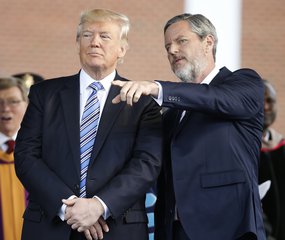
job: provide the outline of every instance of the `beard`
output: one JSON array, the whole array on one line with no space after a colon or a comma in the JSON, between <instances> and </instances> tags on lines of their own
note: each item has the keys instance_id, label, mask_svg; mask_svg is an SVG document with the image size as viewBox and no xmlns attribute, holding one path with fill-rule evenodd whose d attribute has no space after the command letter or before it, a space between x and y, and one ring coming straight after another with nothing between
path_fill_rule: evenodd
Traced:
<instances>
[{"instance_id":1,"label":"beard","mask_svg":"<svg viewBox=\"0 0 285 240\"><path fill-rule=\"evenodd\" d=\"M196 79L200 74L203 68L203 66L202 62L197 60L194 60L191 62L188 61L183 67L177 68L175 70L175 66L174 65L172 69L174 73L181 81L188 83L196 83Z\"/></svg>"},{"instance_id":2,"label":"beard","mask_svg":"<svg viewBox=\"0 0 285 240\"><path fill-rule=\"evenodd\" d=\"M196 77L196 73L194 68L195 67L189 64L186 64L188 65L184 67L179 69L174 69L174 72L177 77L183 82L189 82L193 83Z\"/></svg>"}]
</instances>

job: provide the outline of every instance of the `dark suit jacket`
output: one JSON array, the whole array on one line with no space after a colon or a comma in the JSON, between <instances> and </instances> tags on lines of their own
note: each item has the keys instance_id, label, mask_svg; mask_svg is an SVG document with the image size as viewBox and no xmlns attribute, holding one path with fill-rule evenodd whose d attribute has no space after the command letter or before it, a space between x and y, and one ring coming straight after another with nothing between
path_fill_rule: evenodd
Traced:
<instances>
[{"instance_id":1,"label":"dark suit jacket","mask_svg":"<svg viewBox=\"0 0 285 240\"><path fill-rule=\"evenodd\" d=\"M71 228L57 217L58 212L62 204L61 200L72 195L79 195L80 170L79 127L80 123L79 116L79 74L50 80L35 85L31 88L29 97L30 101L17 138L15 153L15 166L18 177L29 192L29 204L24 214L23 239L32 240L36 239L59 240L69 239ZM116 105L112 104L111 100L118 94L120 89L112 85L101 116L100 123L88 170L87 181L87 198L96 195L102 199L109 208L112 216L107 220L111 232L104 235L104 239L147 239L147 217L145 211L145 193L157 178L161 165L161 117L159 106L149 97L144 97L135 107L131 107L122 102ZM115 79L125 80L117 75ZM73 239L80 239L79 235Z\"/></svg>"},{"instance_id":2,"label":"dark suit jacket","mask_svg":"<svg viewBox=\"0 0 285 240\"><path fill-rule=\"evenodd\" d=\"M285 139L282 139L279 143L274 146L274 148L267 148L265 147L261 149L260 159L259 178L259 184L269 180L271 181L271 185L269 190L266 194L262 201L262 207L264 212L265 218L265 224L268 235L274 236L274 239L281 240L285 240L285 190L284 192L285 184L285 176L284 172L285 168Z\"/></svg>"},{"instance_id":3,"label":"dark suit jacket","mask_svg":"<svg viewBox=\"0 0 285 240\"><path fill-rule=\"evenodd\" d=\"M254 71L247 69L232 72L223 67L209 85L204 84L182 83L160 82L163 90L163 106L171 108L164 115L165 151L163 157L164 162L158 184L158 198L155 217L156 221L156 239L163 240L171 239L172 223L174 216L174 207L176 202L178 210L178 215L184 229L191 240L234 240L249 232L253 237L256 233L259 239L265 239L264 235L257 180L259 152L263 125L263 85L259 77ZM184 109L188 111L185 117L179 123L181 114Z\"/></svg>"}]
</instances>

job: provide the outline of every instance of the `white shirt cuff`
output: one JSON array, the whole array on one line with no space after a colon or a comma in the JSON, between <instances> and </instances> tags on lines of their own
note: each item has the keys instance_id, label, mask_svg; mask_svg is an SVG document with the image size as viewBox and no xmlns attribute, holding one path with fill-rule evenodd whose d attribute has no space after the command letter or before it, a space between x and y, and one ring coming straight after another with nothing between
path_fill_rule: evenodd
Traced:
<instances>
[{"instance_id":1,"label":"white shirt cuff","mask_svg":"<svg viewBox=\"0 0 285 240\"><path fill-rule=\"evenodd\" d=\"M66 204L63 204L58 212L58 215L61 220L63 221L66 219L64 219L66 207L67 207ZM71 199L78 198L74 195L73 195L68 198L69 199Z\"/></svg>"},{"instance_id":2,"label":"white shirt cuff","mask_svg":"<svg viewBox=\"0 0 285 240\"><path fill-rule=\"evenodd\" d=\"M110 212L108 208L104 202L103 203L103 199L102 201L98 196L94 196L93 198L97 198L103 206L104 210L104 212L102 216L104 219L105 220L110 216Z\"/></svg>"},{"instance_id":3,"label":"white shirt cuff","mask_svg":"<svg viewBox=\"0 0 285 240\"><path fill-rule=\"evenodd\" d=\"M153 98L157 103L159 106L162 106L163 100L163 94L162 87L160 83L155 81L156 85L157 84L159 88L158 97L157 98L153 97Z\"/></svg>"}]
</instances>

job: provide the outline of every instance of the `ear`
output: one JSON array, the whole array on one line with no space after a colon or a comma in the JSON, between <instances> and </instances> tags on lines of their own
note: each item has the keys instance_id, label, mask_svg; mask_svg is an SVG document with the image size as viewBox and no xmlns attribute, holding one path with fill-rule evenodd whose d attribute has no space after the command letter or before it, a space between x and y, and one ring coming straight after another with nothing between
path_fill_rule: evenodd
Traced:
<instances>
[{"instance_id":1,"label":"ear","mask_svg":"<svg viewBox=\"0 0 285 240\"><path fill-rule=\"evenodd\" d=\"M80 39L78 39L80 38L76 39L76 44L77 52L79 55L80 51Z\"/></svg>"},{"instance_id":2,"label":"ear","mask_svg":"<svg viewBox=\"0 0 285 240\"><path fill-rule=\"evenodd\" d=\"M123 43L122 43L118 51L118 58L123 58L125 55L128 49L127 45Z\"/></svg>"},{"instance_id":3,"label":"ear","mask_svg":"<svg viewBox=\"0 0 285 240\"><path fill-rule=\"evenodd\" d=\"M213 36L211 35L207 35L205 39L204 38L205 50L206 53L211 52L212 52L212 50L214 45L214 41L215 41Z\"/></svg>"}]
</instances>

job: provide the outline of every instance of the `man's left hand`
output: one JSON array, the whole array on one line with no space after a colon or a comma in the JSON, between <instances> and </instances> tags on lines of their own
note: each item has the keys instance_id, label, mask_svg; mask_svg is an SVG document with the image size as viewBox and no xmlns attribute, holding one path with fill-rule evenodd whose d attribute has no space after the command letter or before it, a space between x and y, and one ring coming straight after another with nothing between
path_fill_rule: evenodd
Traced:
<instances>
[{"instance_id":1,"label":"man's left hand","mask_svg":"<svg viewBox=\"0 0 285 240\"><path fill-rule=\"evenodd\" d=\"M77 229L78 232L83 232L88 229L97 222L99 218L100 218L104 211L103 205L102 205L98 199L94 198L77 198L75 199L63 200L62 202L67 205L65 216L65 220L67 220L67 224L71 225L72 230L73 229Z\"/></svg>"}]
</instances>

